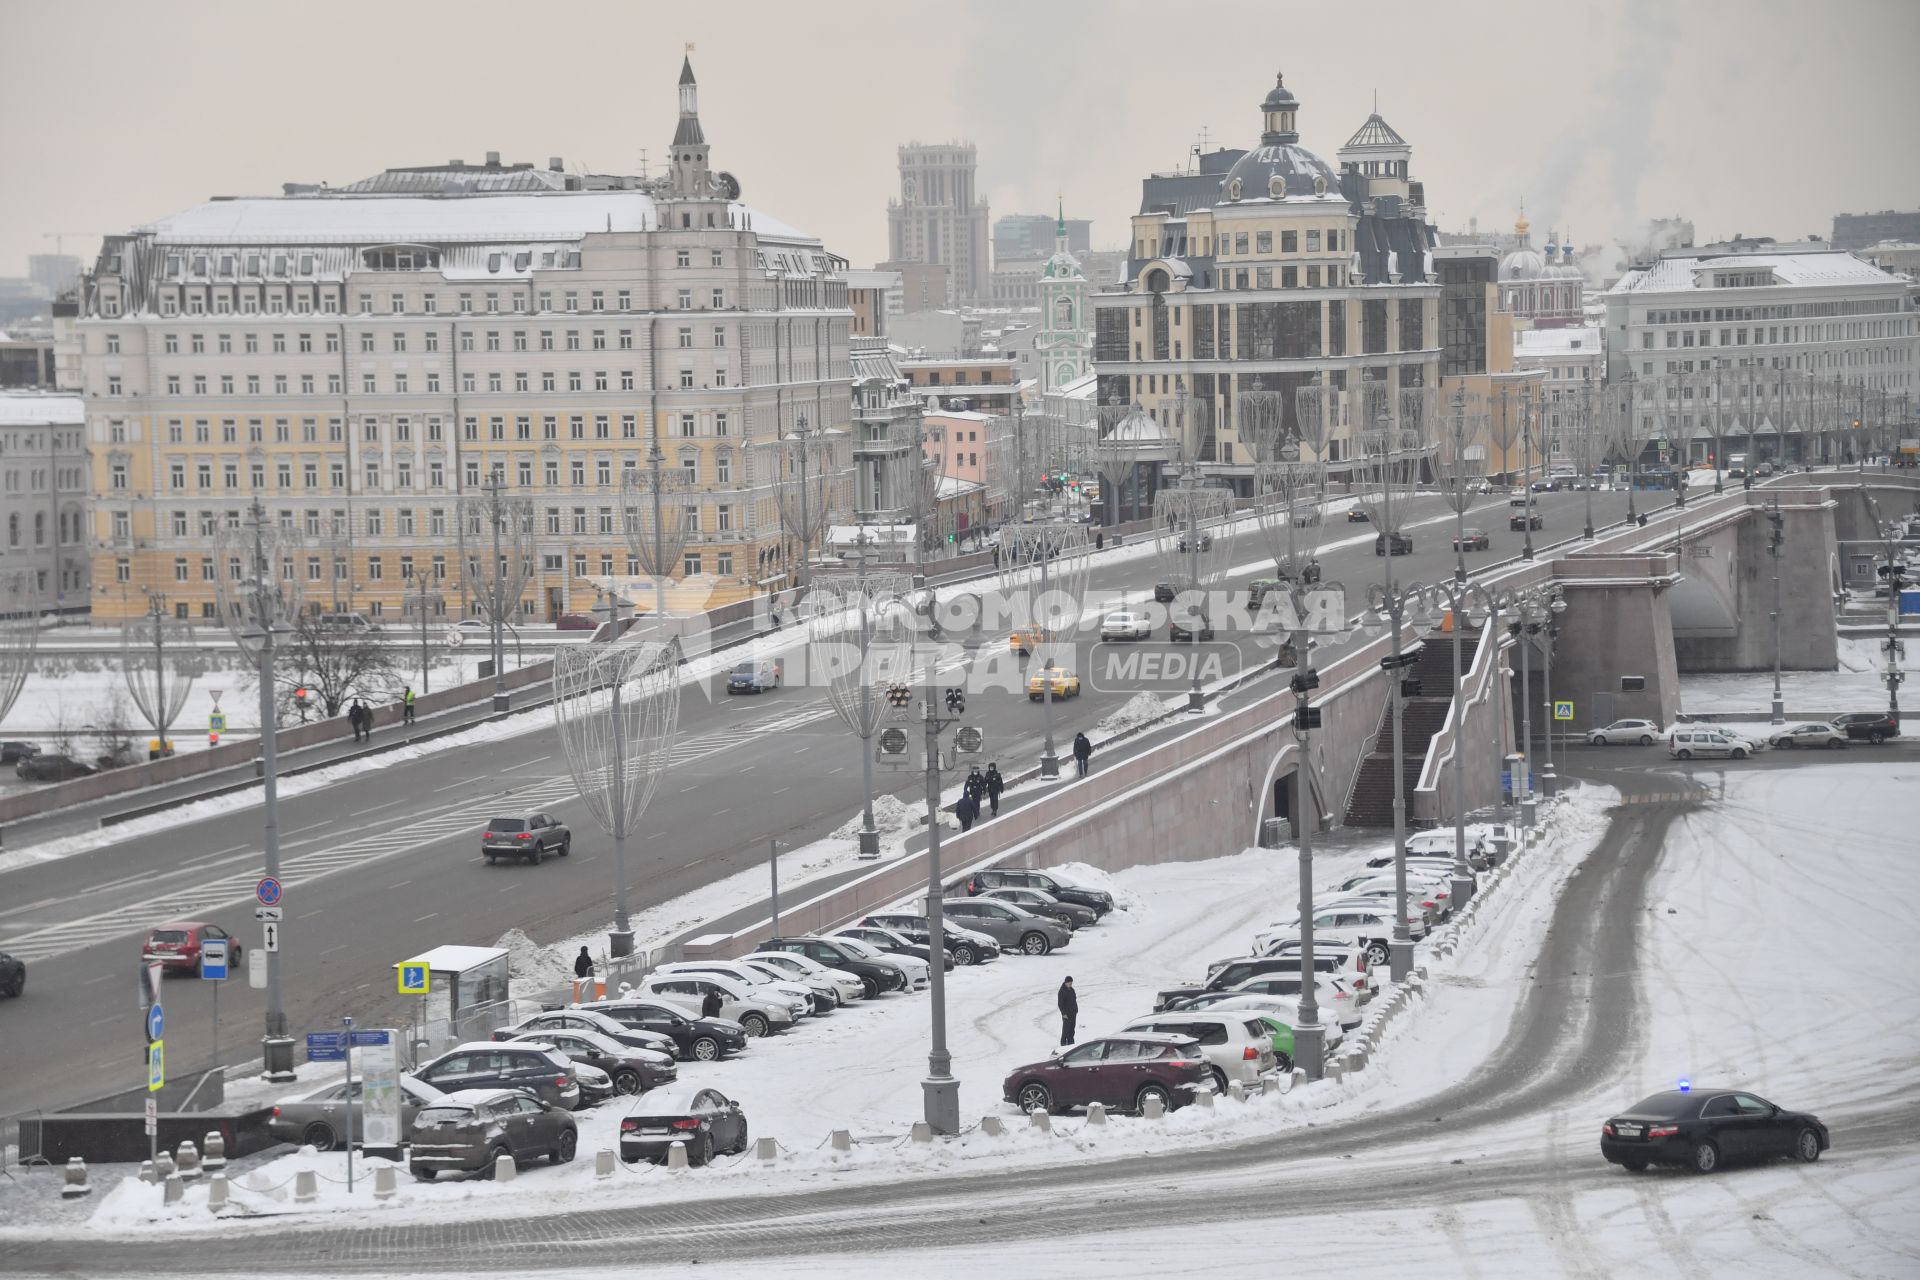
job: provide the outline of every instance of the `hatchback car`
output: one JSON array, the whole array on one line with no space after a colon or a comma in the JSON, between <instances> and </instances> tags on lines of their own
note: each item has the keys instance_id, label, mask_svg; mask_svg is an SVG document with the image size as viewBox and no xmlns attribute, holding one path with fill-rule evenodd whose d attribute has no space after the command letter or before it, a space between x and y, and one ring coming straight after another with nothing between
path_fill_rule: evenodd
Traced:
<instances>
[{"instance_id":1,"label":"hatchback car","mask_svg":"<svg viewBox=\"0 0 1920 1280\"><path fill-rule=\"evenodd\" d=\"M603 1014L629 1028L668 1037L680 1059L696 1061L715 1061L746 1048L747 1036L740 1024L724 1018L703 1018L664 1001L622 997L579 1007L582 1011Z\"/></svg>"},{"instance_id":2,"label":"hatchback car","mask_svg":"<svg viewBox=\"0 0 1920 1280\"><path fill-rule=\"evenodd\" d=\"M1169 1112L1189 1103L1198 1090L1213 1090L1212 1069L1199 1044L1191 1038L1147 1033L1133 1033L1097 1038L1063 1050L1050 1058L1016 1068L1003 1081L1003 1098L1023 1111L1063 1112L1095 1103L1121 1111L1143 1111L1148 1101L1156 1098Z\"/></svg>"},{"instance_id":3,"label":"hatchback car","mask_svg":"<svg viewBox=\"0 0 1920 1280\"><path fill-rule=\"evenodd\" d=\"M57 782L90 775L97 772L95 767L66 755L57 753L42 753L20 758L15 766L16 776L24 781L37 782Z\"/></svg>"},{"instance_id":4,"label":"hatchback car","mask_svg":"<svg viewBox=\"0 0 1920 1280\"><path fill-rule=\"evenodd\" d=\"M1669 753L1672 757L1685 760L1697 757L1743 759L1753 752L1753 745L1746 740L1717 729L1694 727L1677 730L1670 737Z\"/></svg>"},{"instance_id":5,"label":"hatchback car","mask_svg":"<svg viewBox=\"0 0 1920 1280\"><path fill-rule=\"evenodd\" d=\"M509 1155L517 1168L543 1156L556 1164L570 1162L576 1154L578 1141L576 1122L569 1112L517 1090L475 1088L459 1091L419 1111L409 1146L409 1169L416 1178L430 1181L447 1169L493 1178L498 1156Z\"/></svg>"},{"instance_id":6,"label":"hatchback car","mask_svg":"<svg viewBox=\"0 0 1920 1280\"><path fill-rule=\"evenodd\" d=\"M1031 956L1040 956L1069 943L1072 931L1062 924L1030 912L1015 904L970 898L945 904L945 913L967 927L987 933L997 939L1006 950L1017 950Z\"/></svg>"},{"instance_id":7,"label":"hatchback car","mask_svg":"<svg viewBox=\"0 0 1920 1280\"><path fill-rule=\"evenodd\" d=\"M1414 547L1412 536L1396 530L1391 533L1391 554L1395 556L1412 554ZM1376 556L1386 556L1389 543L1389 534L1383 533L1377 536L1374 549Z\"/></svg>"},{"instance_id":8,"label":"hatchback car","mask_svg":"<svg viewBox=\"0 0 1920 1280\"><path fill-rule=\"evenodd\" d=\"M357 1146L364 1142L361 1078L336 1081L280 1099L269 1110L266 1126L269 1135L280 1142L312 1146L321 1151L331 1151L346 1140L351 1112L351 1129ZM413 1077L404 1075L399 1077L401 1097L401 1134L410 1134L421 1108L445 1101L447 1094Z\"/></svg>"},{"instance_id":9,"label":"hatchback car","mask_svg":"<svg viewBox=\"0 0 1920 1280\"><path fill-rule=\"evenodd\" d=\"M239 967L244 946L221 927L205 921L175 921L157 927L150 931L143 945L143 954L147 961L160 963L163 977L178 973L198 973L203 943L208 940L225 940L228 945L228 961L230 968Z\"/></svg>"},{"instance_id":10,"label":"hatchback car","mask_svg":"<svg viewBox=\"0 0 1920 1280\"><path fill-rule=\"evenodd\" d=\"M1490 549L1490 537L1484 530L1477 528L1467 528L1462 535L1455 536L1452 540L1452 549L1457 552L1462 551L1478 551Z\"/></svg>"},{"instance_id":11,"label":"hatchback car","mask_svg":"<svg viewBox=\"0 0 1920 1280\"><path fill-rule=\"evenodd\" d=\"M1248 1015L1227 1011L1183 1010L1144 1015L1124 1025L1122 1033L1147 1032L1191 1038L1198 1043L1219 1092L1224 1093L1231 1083L1257 1084L1261 1076L1276 1067L1270 1030Z\"/></svg>"},{"instance_id":12,"label":"hatchback car","mask_svg":"<svg viewBox=\"0 0 1920 1280\"><path fill-rule=\"evenodd\" d=\"M1091 908L1097 916L1103 916L1114 909L1115 901L1111 893L1073 883L1054 873L1024 868L994 867L971 872L963 884L968 895L978 895L991 888L1006 887L1038 889L1063 902L1074 903Z\"/></svg>"},{"instance_id":13,"label":"hatchback car","mask_svg":"<svg viewBox=\"0 0 1920 1280\"><path fill-rule=\"evenodd\" d=\"M671 1054L657 1050L637 1048L595 1031L579 1030L526 1032L505 1042L511 1044L535 1042L549 1044L576 1065L596 1068L609 1078L611 1094L632 1095L670 1083L677 1079L678 1071Z\"/></svg>"},{"instance_id":14,"label":"hatchback car","mask_svg":"<svg viewBox=\"0 0 1920 1280\"><path fill-rule=\"evenodd\" d=\"M780 689L783 678L783 669L779 662L768 660L760 660L738 663L728 673L726 689L728 694L757 694Z\"/></svg>"},{"instance_id":15,"label":"hatchback car","mask_svg":"<svg viewBox=\"0 0 1920 1280\"><path fill-rule=\"evenodd\" d=\"M1848 741L1845 732L1831 724L1823 723L1807 723L1789 727L1770 736L1767 740L1769 746L1782 749L1810 748L1843 749Z\"/></svg>"},{"instance_id":16,"label":"hatchback car","mask_svg":"<svg viewBox=\"0 0 1920 1280\"><path fill-rule=\"evenodd\" d=\"M745 1152L749 1142L749 1124L738 1102L711 1088L682 1086L646 1096L619 1125L619 1158L629 1163L643 1159L663 1164L676 1141L684 1145L689 1165L707 1165L715 1155Z\"/></svg>"},{"instance_id":17,"label":"hatchback car","mask_svg":"<svg viewBox=\"0 0 1920 1280\"><path fill-rule=\"evenodd\" d=\"M1749 1161L1788 1156L1809 1164L1830 1146L1830 1132L1814 1115L1780 1108L1751 1093L1724 1089L1680 1090L1658 1092L1602 1124L1601 1151L1606 1160L1637 1173L1652 1164L1681 1165L1699 1173L1711 1173L1729 1161Z\"/></svg>"},{"instance_id":18,"label":"hatchback car","mask_svg":"<svg viewBox=\"0 0 1920 1280\"><path fill-rule=\"evenodd\" d=\"M481 851L489 866L500 860L518 860L537 865L549 852L564 857L570 853L571 832L569 828L547 813L528 813L490 818L481 837Z\"/></svg>"},{"instance_id":19,"label":"hatchback car","mask_svg":"<svg viewBox=\"0 0 1920 1280\"><path fill-rule=\"evenodd\" d=\"M476 1089L513 1089L523 1091L549 1104L571 1110L580 1105L581 1092L570 1060L547 1044L528 1042L509 1044L481 1041L459 1045L422 1065L410 1074L447 1094Z\"/></svg>"},{"instance_id":20,"label":"hatchback car","mask_svg":"<svg viewBox=\"0 0 1920 1280\"><path fill-rule=\"evenodd\" d=\"M1101 624L1100 637L1104 640L1143 640L1149 638L1152 632L1151 622L1144 613L1132 611L1118 611L1106 615Z\"/></svg>"},{"instance_id":21,"label":"hatchback car","mask_svg":"<svg viewBox=\"0 0 1920 1280\"><path fill-rule=\"evenodd\" d=\"M1075 929L1093 925L1099 918L1091 908L1075 903L1063 902L1043 890L1024 888L1005 887L988 889L979 897L1016 903L1039 915L1047 916Z\"/></svg>"},{"instance_id":22,"label":"hatchback car","mask_svg":"<svg viewBox=\"0 0 1920 1280\"><path fill-rule=\"evenodd\" d=\"M1622 719L1589 731L1587 735L1587 743L1594 746L1629 744L1645 746L1651 745L1661 735L1660 727L1645 719Z\"/></svg>"},{"instance_id":23,"label":"hatchback car","mask_svg":"<svg viewBox=\"0 0 1920 1280\"><path fill-rule=\"evenodd\" d=\"M958 965L967 966L982 964L999 957L1002 950L998 939L987 933L970 927L949 917L943 921L943 947ZM924 915L894 912L866 915L855 922L858 926L879 928L889 930L920 946L930 946L930 924Z\"/></svg>"},{"instance_id":24,"label":"hatchback car","mask_svg":"<svg viewBox=\"0 0 1920 1280\"><path fill-rule=\"evenodd\" d=\"M1082 690L1079 677L1072 671L1056 666L1030 676L1026 688L1030 701L1040 702L1050 695L1053 701L1078 696Z\"/></svg>"},{"instance_id":25,"label":"hatchback car","mask_svg":"<svg viewBox=\"0 0 1920 1280\"><path fill-rule=\"evenodd\" d=\"M1539 529L1543 528L1543 516L1537 511L1514 511L1509 518L1509 530L1516 530Z\"/></svg>"}]
</instances>

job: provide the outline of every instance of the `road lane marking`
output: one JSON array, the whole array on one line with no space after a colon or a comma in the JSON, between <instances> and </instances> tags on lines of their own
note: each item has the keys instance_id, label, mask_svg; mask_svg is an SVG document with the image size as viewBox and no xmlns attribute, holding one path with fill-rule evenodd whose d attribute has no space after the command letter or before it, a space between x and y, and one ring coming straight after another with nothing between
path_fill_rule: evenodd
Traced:
<instances>
[{"instance_id":1,"label":"road lane marking","mask_svg":"<svg viewBox=\"0 0 1920 1280\"><path fill-rule=\"evenodd\" d=\"M390 886L390 889L398 889L407 886L414 882L411 878L397 883Z\"/></svg>"},{"instance_id":2,"label":"road lane marking","mask_svg":"<svg viewBox=\"0 0 1920 1280\"><path fill-rule=\"evenodd\" d=\"M441 913L435 912L430 912L420 917L414 918L413 923L421 923L437 917Z\"/></svg>"},{"instance_id":3,"label":"road lane marking","mask_svg":"<svg viewBox=\"0 0 1920 1280\"><path fill-rule=\"evenodd\" d=\"M432 789L435 793L454 789L478 781L484 780L486 774L481 776L462 779L444 786Z\"/></svg>"}]
</instances>

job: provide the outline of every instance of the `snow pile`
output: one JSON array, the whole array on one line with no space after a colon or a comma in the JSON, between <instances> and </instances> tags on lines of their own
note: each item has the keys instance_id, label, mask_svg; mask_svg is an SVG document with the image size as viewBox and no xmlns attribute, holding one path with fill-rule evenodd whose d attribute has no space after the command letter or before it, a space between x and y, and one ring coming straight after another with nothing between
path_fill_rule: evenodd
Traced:
<instances>
[{"instance_id":1,"label":"snow pile","mask_svg":"<svg viewBox=\"0 0 1920 1280\"><path fill-rule=\"evenodd\" d=\"M518 928L512 928L495 941L494 946L507 951L510 976L521 992L538 991L567 986L574 977L573 962L580 944L576 943L570 950L563 952L560 946L543 947Z\"/></svg>"},{"instance_id":2,"label":"snow pile","mask_svg":"<svg viewBox=\"0 0 1920 1280\"><path fill-rule=\"evenodd\" d=\"M873 805L874 825L880 836L884 853L890 844L904 845L905 838L924 827L925 803L912 804L891 793L875 794ZM864 825L864 812L856 812L853 817L832 832L831 837L838 840L856 840Z\"/></svg>"},{"instance_id":3,"label":"snow pile","mask_svg":"<svg viewBox=\"0 0 1920 1280\"><path fill-rule=\"evenodd\" d=\"M1184 705L1184 698L1171 699L1148 692L1135 693L1129 701L1102 719L1097 726L1098 731L1110 737L1126 733L1163 717L1177 705Z\"/></svg>"}]
</instances>

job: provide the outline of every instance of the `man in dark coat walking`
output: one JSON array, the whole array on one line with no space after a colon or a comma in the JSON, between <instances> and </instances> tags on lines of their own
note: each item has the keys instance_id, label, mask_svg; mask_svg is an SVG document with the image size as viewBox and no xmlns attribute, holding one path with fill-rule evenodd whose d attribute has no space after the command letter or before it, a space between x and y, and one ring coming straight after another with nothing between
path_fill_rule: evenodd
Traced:
<instances>
[{"instance_id":1,"label":"man in dark coat walking","mask_svg":"<svg viewBox=\"0 0 1920 1280\"><path fill-rule=\"evenodd\" d=\"M1078 776L1085 777L1089 770L1089 763L1093 750L1092 744L1084 732L1077 732L1074 739L1072 751L1076 761Z\"/></svg>"},{"instance_id":2,"label":"man in dark coat walking","mask_svg":"<svg viewBox=\"0 0 1920 1280\"><path fill-rule=\"evenodd\" d=\"M350 706L348 713L349 722L356 742L362 741L365 732L364 715L364 709L357 698Z\"/></svg>"},{"instance_id":3,"label":"man in dark coat walking","mask_svg":"<svg viewBox=\"0 0 1920 1280\"><path fill-rule=\"evenodd\" d=\"M1077 996L1072 977L1067 976L1058 991L1057 1003L1062 1019L1061 1045L1065 1047L1074 1043L1078 1010Z\"/></svg>"},{"instance_id":4,"label":"man in dark coat walking","mask_svg":"<svg viewBox=\"0 0 1920 1280\"><path fill-rule=\"evenodd\" d=\"M969 830L978 817L979 809L978 803L972 796L969 789L956 801L954 812L963 832Z\"/></svg>"},{"instance_id":5,"label":"man in dark coat walking","mask_svg":"<svg viewBox=\"0 0 1920 1280\"><path fill-rule=\"evenodd\" d=\"M985 786L991 809L991 815L997 817L1001 795L1005 788L1005 780L997 768L997 763L990 763L985 776Z\"/></svg>"},{"instance_id":6,"label":"man in dark coat walking","mask_svg":"<svg viewBox=\"0 0 1920 1280\"><path fill-rule=\"evenodd\" d=\"M717 989L710 989L703 998L702 1007L702 1016L706 1018L715 1018L720 1017L723 1006L723 1000Z\"/></svg>"},{"instance_id":7,"label":"man in dark coat walking","mask_svg":"<svg viewBox=\"0 0 1920 1280\"><path fill-rule=\"evenodd\" d=\"M975 802L976 809L986 792L986 782L977 765L973 765L965 782L965 794Z\"/></svg>"}]
</instances>

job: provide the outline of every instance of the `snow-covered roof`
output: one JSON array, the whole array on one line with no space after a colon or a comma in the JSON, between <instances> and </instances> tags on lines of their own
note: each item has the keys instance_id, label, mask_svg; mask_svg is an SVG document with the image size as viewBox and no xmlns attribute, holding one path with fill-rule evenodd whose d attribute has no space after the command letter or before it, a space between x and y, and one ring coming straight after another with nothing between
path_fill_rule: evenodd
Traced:
<instances>
[{"instance_id":1,"label":"snow-covered roof","mask_svg":"<svg viewBox=\"0 0 1920 1280\"><path fill-rule=\"evenodd\" d=\"M943 475L938 478L937 496L942 499L960 496L972 492L984 490L985 486L982 482L969 480L954 476Z\"/></svg>"},{"instance_id":2,"label":"snow-covered roof","mask_svg":"<svg viewBox=\"0 0 1920 1280\"><path fill-rule=\"evenodd\" d=\"M1574 326L1561 328L1524 330L1516 334L1516 356L1573 355L1603 354L1604 346L1601 332L1597 327Z\"/></svg>"},{"instance_id":3,"label":"snow-covered roof","mask_svg":"<svg viewBox=\"0 0 1920 1280\"><path fill-rule=\"evenodd\" d=\"M986 422L998 419L1002 415L993 415L977 411L965 410L938 410L928 412L925 417L929 420L935 419L978 422Z\"/></svg>"},{"instance_id":4,"label":"snow-covered roof","mask_svg":"<svg viewBox=\"0 0 1920 1280\"><path fill-rule=\"evenodd\" d=\"M208 201L136 228L138 233L151 233L160 245L285 245L483 242L577 238L589 232L631 232L658 228L656 201L644 191L611 191L490 193L436 196L339 194L239 198ZM750 219L752 230L763 238L819 243L818 239L737 202L729 207L736 219Z\"/></svg>"},{"instance_id":5,"label":"snow-covered roof","mask_svg":"<svg viewBox=\"0 0 1920 1280\"><path fill-rule=\"evenodd\" d=\"M1675 292L1714 288L1713 272L1770 270L1775 287L1817 287L1852 284L1902 284L1901 279L1846 252L1829 251L1804 253L1749 253L1705 256L1669 255L1649 266L1629 270L1608 292L1613 294Z\"/></svg>"},{"instance_id":6,"label":"snow-covered roof","mask_svg":"<svg viewBox=\"0 0 1920 1280\"><path fill-rule=\"evenodd\" d=\"M39 392L0 391L0 425L13 426L52 425L80 425L85 423L84 399L76 395L54 394Z\"/></svg>"},{"instance_id":7,"label":"snow-covered roof","mask_svg":"<svg viewBox=\"0 0 1920 1280\"><path fill-rule=\"evenodd\" d=\"M424 964L432 971L463 971L476 968L496 959L506 957L509 953L502 948L470 946L449 944L434 948L393 966L397 969L403 966Z\"/></svg>"}]
</instances>

